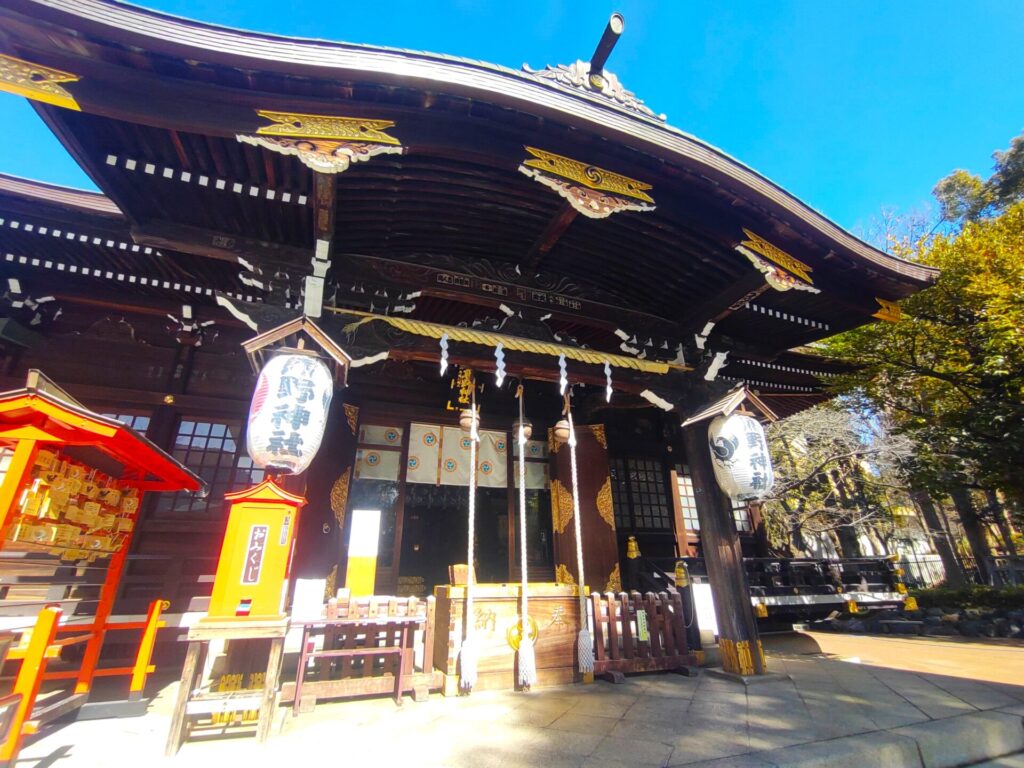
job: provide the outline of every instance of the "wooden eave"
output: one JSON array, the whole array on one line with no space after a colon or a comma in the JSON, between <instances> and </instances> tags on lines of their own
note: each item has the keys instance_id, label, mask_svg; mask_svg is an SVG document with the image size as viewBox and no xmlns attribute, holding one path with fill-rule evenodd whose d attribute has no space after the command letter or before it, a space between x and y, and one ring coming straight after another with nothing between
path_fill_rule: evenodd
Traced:
<instances>
[{"instance_id":1,"label":"wooden eave","mask_svg":"<svg viewBox=\"0 0 1024 768\"><path fill-rule=\"evenodd\" d=\"M206 485L201 478L147 439L120 421L92 412L76 403L66 402L46 392L28 387L22 389L0 393L0 433L6 436L5 443L21 434L62 445L95 447L124 467L124 478L147 490L160 491L206 491Z\"/></svg>"},{"instance_id":2,"label":"wooden eave","mask_svg":"<svg viewBox=\"0 0 1024 768\"><path fill-rule=\"evenodd\" d=\"M193 111L192 126L209 135L230 136L259 126L252 109L274 107L266 99L293 105L299 100L315 102L313 83L347 81L355 85L445 94L560 123L706 179L760 212L765 226L790 229L809 242L802 247L815 253L809 261L836 257L888 277L889 298L896 298L932 283L936 273L932 269L902 261L868 246L754 171L710 145L655 120L614 108L596 96L554 88L532 75L466 59L393 49L287 38L217 27L104 0L7 0L0 13L10 22L4 50L83 75L82 81L69 87L85 111L175 130L187 129L153 101L145 82L158 80L167 99L180 95L206 107ZM75 39L77 51L107 50L102 61L70 55L56 45L54 33ZM272 83L275 87L245 94L252 82ZM347 104L358 110L373 107L354 100ZM154 72L139 71L143 60ZM248 120L238 120L248 108Z\"/></svg>"}]
</instances>

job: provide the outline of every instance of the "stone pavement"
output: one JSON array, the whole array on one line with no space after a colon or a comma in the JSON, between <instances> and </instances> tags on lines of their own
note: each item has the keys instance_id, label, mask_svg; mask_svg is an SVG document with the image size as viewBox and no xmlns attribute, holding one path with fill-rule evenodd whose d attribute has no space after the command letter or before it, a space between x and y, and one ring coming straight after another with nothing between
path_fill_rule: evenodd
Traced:
<instances>
[{"instance_id":1,"label":"stone pavement","mask_svg":"<svg viewBox=\"0 0 1024 768\"><path fill-rule=\"evenodd\" d=\"M747 687L711 676L688 678L670 674L632 677L619 686L606 683L539 690L528 694L479 692L463 699L436 696L417 704L408 699L400 709L389 699L319 705L314 713L292 718L289 710L281 709L272 739L260 746L246 735L214 738L221 732L196 733L173 760L162 757L175 685L166 686L145 717L74 723L45 735L24 749L17 768L137 768L141 765L284 767L322 763L488 768L492 766L688 766L695 768L764 768L794 766L934 768L970 764L1024 750L1024 686L889 669L816 655L774 651L769 654L769 668L789 676ZM1024 764L1017 757L987 764L1009 768Z\"/></svg>"}]
</instances>

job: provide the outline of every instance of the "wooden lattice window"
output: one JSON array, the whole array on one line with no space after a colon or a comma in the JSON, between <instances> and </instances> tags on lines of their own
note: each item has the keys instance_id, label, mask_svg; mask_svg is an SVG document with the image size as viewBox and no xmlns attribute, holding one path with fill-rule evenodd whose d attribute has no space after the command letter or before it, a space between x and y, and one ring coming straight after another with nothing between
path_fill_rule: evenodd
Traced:
<instances>
[{"instance_id":1,"label":"wooden lattice window","mask_svg":"<svg viewBox=\"0 0 1024 768\"><path fill-rule=\"evenodd\" d=\"M241 433L241 423L237 421L211 421L186 418L179 422L173 449L174 456L203 479L209 487L209 493L205 499L187 493L161 494L156 505L156 514L171 516L205 516L211 513L218 514L223 510L223 494L259 483L264 479L264 471L256 466L245 453Z\"/></svg>"},{"instance_id":2,"label":"wooden lattice window","mask_svg":"<svg viewBox=\"0 0 1024 768\"><path fill-rule=\"evenodd\" d=\"M672 508L668 494L665 468L658 459L636 457L615 457L610 460L610 471L617 526L624 529L641 530L672 530Z\"/></svg>"}]
</instances>

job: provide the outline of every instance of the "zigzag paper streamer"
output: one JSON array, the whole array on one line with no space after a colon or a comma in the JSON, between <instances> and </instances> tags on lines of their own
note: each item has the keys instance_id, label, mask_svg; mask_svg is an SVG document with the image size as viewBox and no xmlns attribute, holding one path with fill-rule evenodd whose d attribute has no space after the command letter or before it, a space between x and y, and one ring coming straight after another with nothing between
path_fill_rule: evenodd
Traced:
<instances>
[{"instance_id":1,"label":"zigzag paper streamer","mask_svg":"<svg viewBox=\"0 0 1024 768\"><path fill-rule=\"evenodd\" d=\"M610 402L612 395L611 370L610 364L606 361L604 364L604 370L606 377L606 402Z\"/></svg>"},{"instance_id":2,"label":"zigzag paper streamer","mask_svg":"<svg viewBox=\"0 0 1024 768\"><path fill-rule=\"evenodd\" d=\"M500 342L495 348L496 370L495 374L496 380L496 386L500 388L502 386L505 376L505 364L504 360L505 356L503 350L503 346Z\"/></svg>"},{"instance_id":3,"label":"zigzag paper streamer","mask_svg":"<svg viewBox=\"0 0 1024 768\"><path fill-rule=\"evenodd\" d=\"M559 385L560 383L560 394L564 395L568 384L565 355L560 353L558 362L560 374Z\"/></svg>"},{"instance_id":4,"label":"zigzag paper streamer","mask_svg":"<svg viewBox=\"0 0 1024 768\"><path fill-rule=\"evenodd\" d=\"M440 373L443 377L447 369L448 365L448 333L443 333L440 339L441 354L440 367Z\"/></svg>"}]
</instances>

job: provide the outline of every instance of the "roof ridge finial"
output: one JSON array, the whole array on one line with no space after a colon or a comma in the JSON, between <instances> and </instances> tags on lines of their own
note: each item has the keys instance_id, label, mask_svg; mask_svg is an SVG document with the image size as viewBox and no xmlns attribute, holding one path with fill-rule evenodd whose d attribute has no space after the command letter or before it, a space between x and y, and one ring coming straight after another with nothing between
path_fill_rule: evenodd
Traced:
<instances>
[{"instance_id":1,"label":"roof ridge finial","mask_svg":"<svg viewBox=\"0 0 1024 768\"><path fill-rule=\"evenodd\" d=\"M613 12L589 62L579 60L569 65L548 65L542 70L534 70L527 64L523 64L523 71L542 79L551 85L567 90L582 91L590 95L597 95L609 100L616 106L637 114L664 122L667 116L656 114L634 93L624 88L616 76L605 70L605 64L625 27L625 19L621 13Z\"/></svg>"}]
</instances>

